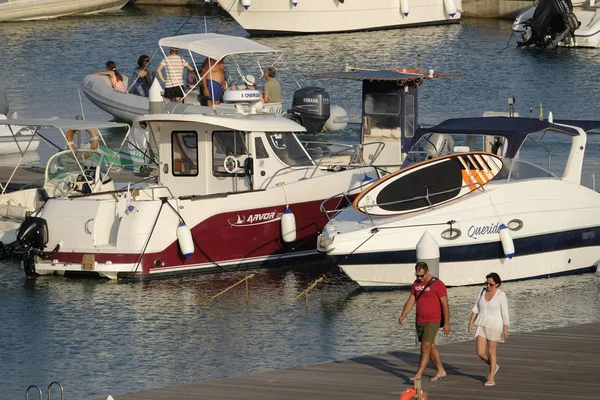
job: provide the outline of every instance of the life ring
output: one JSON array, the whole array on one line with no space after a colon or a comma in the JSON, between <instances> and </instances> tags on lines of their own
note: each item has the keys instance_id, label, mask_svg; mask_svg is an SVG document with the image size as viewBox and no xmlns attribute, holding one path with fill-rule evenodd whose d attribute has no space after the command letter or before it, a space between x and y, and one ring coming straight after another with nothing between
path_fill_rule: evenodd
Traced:
<instances>
[{"instance_id":1,"label":"life ring","mask_svg":"<svg viewBox=\"0 0 600 400\"><path fill-rule=\"evenodd\" d=\"M88 129L86 130L90 138L90 150L94 150L98 149L99 145L99 137L94 129ZM66 138L68 147L75 152L76 148L73 141L74 137L77 132L77 130L72 129L67 132Z\"/></svg>"},{"instance_id":2,"label":"life ring","mask_svg":"<svg viewBox=\"0 0 600 400\"><path fill-rule=\"evenodd\" d=\"M413 387L414 388L409 388L402 392L399 398L399 400L411 400L417 397L417 389ZM427 398L426 394L422 391L421 392L421 399L423 400L427 400Z\"/></svg>"}]
</instances>

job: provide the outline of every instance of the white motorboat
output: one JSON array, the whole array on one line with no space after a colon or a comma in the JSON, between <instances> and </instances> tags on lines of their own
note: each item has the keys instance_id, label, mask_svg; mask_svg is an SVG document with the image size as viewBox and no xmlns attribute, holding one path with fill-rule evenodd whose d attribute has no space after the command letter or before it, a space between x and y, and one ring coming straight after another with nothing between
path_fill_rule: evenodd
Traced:
<instances>
[{"instance_id":1,"label":"white motorboat","mask_svg":"<svg viewBox=\"0 0 600 400\"><path fill-rule=\"evenodd\" d=\"M121 9L129 0L4 0L0 2L0 21L20 21L27 20L48 19L73 15L85 15L117 10Z\"/></svg>"},{"instance_id":2,"label":"white motorboat","mask_svg":"<svg viewBox=\"0 0 600 400\"><path fill-rule=\"evenodd\" d=\"M256 65L252 71L262 77L261 66L269 65L262 57L266 57L273 63L278 62L299 87L294 96L289 116L306 127L309 132L319 132L331 117L329 95L324 89L316 87L301 88L291 71L282 61L280 52L269 47L245 38L220 34L206 33L208 34L191 34L164 38L159 41L159 46L164 56L169 47L175 47L188 52L187 56L196 71L201 71L201 64L207 56L218 62L226 59L239 76L237 80L241 83L245 68L251 62ZM131 122L137 117L149 113L149 101L147 97L121 92L113 89L107 76L92 74L84 77L81 87L87 98L98 107L120 120ZM197 84L192 87L183 87L184 94L183 103L165 102L166 110L171 113L188 114L192 113L205 114L240 112L250 112L250 105L256 105L256 100L261 98L257 90L225 90L222 103L211 107L204 106L198 87L200 83L211 71L202 76L197 75ZM254 107L257 112L279 114L285 113L281 102L264 104L259 108ZM123 85L129 86L126 78ZM334 116L339 120L340 116Z\"/></svg>"},{"instance_id":3,"label":"white motorboat","mask_svg":"<svg viewBox=\"0 0 600 400\"><path fill-rule=\"evenodd\" d=\"M286 1L258 0L218 0L219 5L228 13L251 35L309 34L359 31L442 24L459 23L462 11L462 0L328 0L300 0Z\"/></svg>"},{"instance_id":4,"label":"white motorboat","mask_svg":"<svg viewBox=\"0 0 600 400\"><path fill-rule=\"evenodd\" d=\"M12 127L2 124L2 120L6 119L5 114L0 114L0 155L17 154L21 154L25 152L29 152L36 151L39 146L40 140L36 137L31 138L34 134L34 131L26 127Z\"/></svg>"},{"instance_id":5,"label":"white motorboat","mask_svg":"<svg viewBox=\"0 0 600 400\"><path fill-rule=\"evenodd\" d=\"M577 1L565 0L541 0L522 11L515 19L512 29L516 37L518 46L532 46L553 48L557 46L599 48L600 44L600 4L596 5L594 0Z\"/></svg>"},{"instance_id":6,"label":"white motorboat","mask_svg":"<svg viewBox=\"0 0 600 400\"><path fill-rule=\"evenodd\" d=\"M116 188L110 174L124 164L128 164L128 160L122 161L121 150L108 150L105 143L97 150L93 150L84 144L82 148L73 147L58 152L51 157L47 163L42 187L23 189L10 192L9 188L17 172L31 152L24 151L34 140L38 140L39 131L44 128L54 128L59 130L66 143L69 132L93 130L104 143L100 129L109 128L119 128L127 130L121 148L129 136L129 125L120 123L87 121L75 120L19 118L21 119L8 119L1 121L11 130L25 126L29 129L33 129L27 143L23 146L21 156L13 165L13 171L8 181L0 185L0 242L5 244L14 242L17 237L18 230L25 218L38 212L49 197L66 196L76 193L91 193L111 191ZM59 149L62 147L52 143L55 148Z\"/></svg>"},{"instance_id":7,"label":"white motorboat","mask_svg":"<svg viewBox=\"0 0 600 400\"><path fill-rule=\"evenodd\" d=\"M358 196L352 206L333 216L320 236L318 245L320 251L339 258L339 264L346 274L367 290L410 286L414 280L414 266L417 259L417 244L422 238L435 249L439 248L439 264L434 263L433 273L450 286L478 284L489 271L496 271L507 281L587 271L595 268L600 259L600 193L580 185L587 133L580 127L522 118L491 117L447 120L432 128L420 128L415 132L412 149L407 156L403 169L373 184ZM572 142L561 174L555 174L556 167L550 165L550 154L541 157L547 150L545 143L560 143L560 136ZM436 250L424 250L434 255L426 258L435 259ZM587 129L597 128L600 123L588 124ZM537 164L525 161L530 155Z\"/></svg>"},{"instance_id":8,"label":"white motorboat","mask_svg":"<svg viewBox=\"0 0 600 400\"><path fill-rule=\"evenodd\" d=\"M149 278L169 275L242 269L258 265L275 265L299 257L316 256L316 237L328 218L318 209L325 198L332 198L323 207L332 211L341 205L341 193L359 191L366 181L378 178L377 169L366 164L352 164L336 172L323 170L310 157L294 133L306 131L302 126L284 117L271 114L247 113L180 114L164 112L137 117L133 126L148 131L159 156L159 169L156 183L109 193L96 193L49 199L36 217L26 220L21 229L32 234L22 236L14 246L22 248L26 275L67 274L87 274L111 278ZM150 95L153 100L156 90L151 87Z\"/></svg>"}]
</instances>

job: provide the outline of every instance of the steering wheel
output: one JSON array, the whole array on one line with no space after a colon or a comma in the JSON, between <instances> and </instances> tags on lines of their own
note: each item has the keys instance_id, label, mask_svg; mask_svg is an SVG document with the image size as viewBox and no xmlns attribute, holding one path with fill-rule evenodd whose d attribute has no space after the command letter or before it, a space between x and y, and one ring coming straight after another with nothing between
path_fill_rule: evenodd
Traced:
<instances>
[{"instance_id":1,"label":"steering wheel","mask_svg":"<svg viewBox=\"0 0 600 400\"><path fill-rule=\"evenodd\" d=\"M232 156L227 156L224 160L224 161L223 165L226 172L230 173L234 173L238 168L238 164L236 158Z\"/></svg>"},{"instance_id":2,"label":"steering wheel","mask_svg":"<svg viewBox=\"0 0 600 400\"><path fill-rule=\"evenodd\" d=\"M76 185L71 175L67 175L61 182L62 186L59 188L65 193L63 194L67 195L73 191L76 187Z\"/></svg>"}]
</instances>

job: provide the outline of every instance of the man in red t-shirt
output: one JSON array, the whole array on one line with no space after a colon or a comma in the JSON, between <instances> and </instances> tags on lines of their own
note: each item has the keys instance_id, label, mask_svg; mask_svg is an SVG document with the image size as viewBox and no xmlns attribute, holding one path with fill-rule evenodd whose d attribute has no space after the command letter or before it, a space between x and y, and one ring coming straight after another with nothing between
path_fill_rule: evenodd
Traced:
<instances>
[{"instance_id":1,"label":"man in red t-shirt","mask_svg":"<svg viewBox=\"0 0 600 400\"><path fill-rule=\"evenodd\" d=\"M418 370L413 379L420 379L431 358L437 370L436 375L429 380L432 381L446 380L446 372L443 367L439 353L435 343L435 339L443 319L443 334L448 335L450 331L449 317L449 310L446 287L444 283L431 275L427 264L423 262L418 262L415 267L415 272L416 279L412 286L411 293L399 318L399 323L403 324L412 307L417 303L416 314L416 328L418 340L421 344L421 355Z\"/></svg>"}]
</instances>

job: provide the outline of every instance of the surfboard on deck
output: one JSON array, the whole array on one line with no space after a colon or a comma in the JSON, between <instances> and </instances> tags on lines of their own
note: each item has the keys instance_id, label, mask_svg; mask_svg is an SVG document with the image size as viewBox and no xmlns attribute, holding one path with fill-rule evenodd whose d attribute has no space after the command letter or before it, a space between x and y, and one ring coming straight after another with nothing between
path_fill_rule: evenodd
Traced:
<instances>
[{"instance_id":1,"label":"surfboard on deck","mask_svg":"<svg viewBox=\"0 0 600 400\"><path fill-rule=\"evenodd\" d=\"M445 203L461 197L479 188L496 176L502 168L502 160L494 154L485 152L470 152L468 153L458 153L430 160L409 166L385 177L374 183L358 195L353 204L357 211L365 214L382 216L403 214L420 210Z\"/></svg>"}]
</instances>

